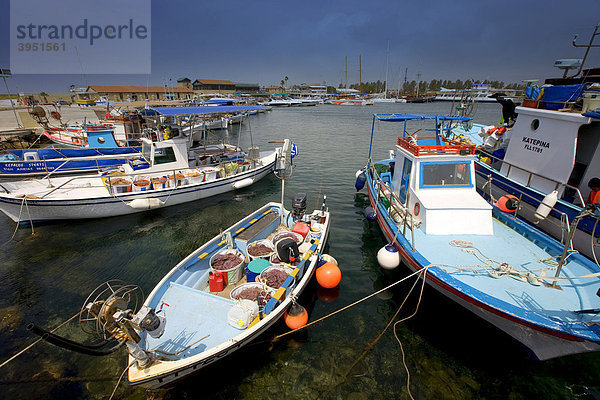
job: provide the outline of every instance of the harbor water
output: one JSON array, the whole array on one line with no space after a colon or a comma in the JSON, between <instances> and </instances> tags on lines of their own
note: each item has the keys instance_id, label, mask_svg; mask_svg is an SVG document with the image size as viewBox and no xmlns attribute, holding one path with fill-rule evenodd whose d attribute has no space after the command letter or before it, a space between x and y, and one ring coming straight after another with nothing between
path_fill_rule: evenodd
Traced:
<instances>
[{"instance_id":1,"label":"harbor water","mask_svg":"<svg viewBox=\"0 0 600 400\"><path fill-rule=\"evenodd\" d=\"M288 330L282 322L246 348L181 381L169 389L149 392L120 383L114 398L137 399L151 398L258 399L410 399L407 384L410 377L410 392L415 399L539 399L600 398L600 354L575 355L544 362L531 361L524 349L515 341L428 287L420 295L420 284L395 316L415 280L409 280L297 333L272 341L273 337ZM71 221L36 225L34 235L28 226L20 226L15 235L15 223L0 214L0 363L38 339L25 328L30 322L51 330L78 312L89 294L104 281L115 279L139 285L146 294L181 259L224 229L269 201L280 201L280 181L272 175L249 187L205 200L133 215L95 220ZM386 272L377 265L376 252L385 244L376 222L369 223L362 212L369 202L365 192L354 191L355 172L366 164L373 112L449 113L450 103L377 104L369 107L320 105L316 107L283 108L253 116L240 133L237 126L216 135L247 148L251 142L264 150L272 148L272 142L290 138L299 148L292 177L285 182L285 201L288 209L296 192L308 192L307 209L319 208L324 194L333 218L326 251L337 259L342 271L340 290L324 291L313 284L299 300L310 311L310 320L316 320L354 302L408 275L406 267ZM77 354L40 342L0 369L0 399L108 399L125 367L127 358L124 349L104 358ZM383 122L375 123L374 159L386 158L399 133ZM56 333L84 343L96 343L103 338L83 333L76 319ZM475 116L476 122L497 123L501 114L499 104L479 104ZM389 323L410 316L418 305L417 315L403 323L387 327Z\"/></svg>"}]
</instances>

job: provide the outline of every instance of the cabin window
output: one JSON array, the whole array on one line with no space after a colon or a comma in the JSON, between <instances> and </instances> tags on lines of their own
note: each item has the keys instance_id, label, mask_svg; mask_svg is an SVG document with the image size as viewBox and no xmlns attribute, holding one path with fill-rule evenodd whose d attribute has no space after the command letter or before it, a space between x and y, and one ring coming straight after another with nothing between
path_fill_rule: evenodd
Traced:
<instances>
[{"instance_id":1,"label":"cabin window","mask_svg":"<svg viewBox=\"0 0 600 400\"><path fill-rule=\"evenodd\" d=\"M172 147L167 147L165 148L159 148L155 149L154 154L154 164L159 164L168 163L176 161L176 159L174 151Z\"/></svg>"},{"instance_id":2,"label":"cabin window","mask_svg":"<svg viewBox=\"0 0 600 400\"><path fill-rule=\"evenodd\" d=\"M399 192L399 199L403 205L406 203L407 191L409 185L409 181L412 165L412 161L406 158L405 157L404 161Z\"/></svg>"},{"instance_id":3,"label":"cabin window","mask_svg":"<svg viewBox=\"0 0 600 400\"><path fill-rule=\"evenodd\" d=\"M150 163L151 159L151 144L144 141L142 143L142 155L147 162Z\"/></svg>"},{"instance_id":4,"label":"cabin window","mask_svg":"<svg viewBox=\"0 0 600 400\"><path fill-rule=\"evenodd\" d=\"M534 119L531 124L531 129L534 131L538 129L540 124L540 123L539 119Z\"/></svg>"},{"instance_id":5,"label":"cabin window","mask_svg":"<svg viewBox=\"0 0 600 400\"><path fill-rule=\"evenodd\" d=\"M470 162L455 162L427 162L421 163L420 180L420 188L426 188L451 187L472 187L470 172Z\"/></svg>"}]
</instances>

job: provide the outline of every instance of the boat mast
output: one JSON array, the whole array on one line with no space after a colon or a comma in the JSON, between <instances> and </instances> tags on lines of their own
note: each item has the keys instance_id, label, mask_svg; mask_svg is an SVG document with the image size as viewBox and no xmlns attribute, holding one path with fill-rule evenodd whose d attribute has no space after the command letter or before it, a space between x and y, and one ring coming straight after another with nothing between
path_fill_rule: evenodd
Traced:
<instances>
[{"instance_id":1,"label":"boat mast","mask_svg":"<svg viewBox=\"0 0 600 400\"><path fill-rule=\"evenodd\" d=\"M359 90L361 94L362 92L362 70L361 61L361 57L359 54Z\"/></svg>"},{"instance_id":2,"label":"boat mast","mask_svg":"<svg viewBox=\"0 0 600 400\"><path fill-rule=\"evenodd\" d=\"M389 60L389 39L388 42L386 59L386 70L385 81L384 98L387 98L387 86L388 78Z\"/></svg>"},{"instance_id":3,"label":"boat mast","mask_svg":"<svg viewBox=\"0 0 600 400\"><path fill-rule=\"evenodd\" d=\"M345 89L347 95L347 87L348 89L347 84L347 55L345 58Z\"/></svg>"}]
</instances>

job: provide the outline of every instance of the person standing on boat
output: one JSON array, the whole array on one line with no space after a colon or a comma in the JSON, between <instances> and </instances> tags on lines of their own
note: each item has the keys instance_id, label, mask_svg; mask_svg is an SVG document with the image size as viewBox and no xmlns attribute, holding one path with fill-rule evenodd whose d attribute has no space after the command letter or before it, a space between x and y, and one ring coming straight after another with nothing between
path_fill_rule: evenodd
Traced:
<instances>
[{"instance_id":1,"label":"person standing on boat","mask_svg":"<svg viewBox=\"0 0 600 400\"><path fill-rule=\"evenodd\" d=\"M588 182L588 186L591 190L591 191L588 198L587 204L596 204L600 203L600 178L594 177Z\"/></svg>"},{"instance_id":2,"label":"person standing on boat","mask_svg":"<svg viewBox=\"0 0 600 400\"><path fill-rule=\"evenodd\" d=\"M495 93L489 97L497 99L495 100L502 105L502 119L501 123L505 123L508 127L512 127L514 124L518 115L515 111L517 104L514 103L512 99L504 97L506 95L503 93Z\"/></svg>"}]
</instances>

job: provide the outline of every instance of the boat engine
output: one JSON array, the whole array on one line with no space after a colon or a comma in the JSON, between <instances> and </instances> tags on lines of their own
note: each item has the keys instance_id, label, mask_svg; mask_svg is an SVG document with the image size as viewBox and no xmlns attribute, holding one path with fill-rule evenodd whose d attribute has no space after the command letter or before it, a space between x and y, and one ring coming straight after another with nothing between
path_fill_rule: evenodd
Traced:
<instances>
[{"instance_id":1,"label":"boat engine","mask_svg":"<svg viewBox=\"0 0 600 400\"><path fill-rule=\"evenodd\" d=\"M297 193L295 197L294 198L292 205L292 215L294 219L295 220L299 220L303 217L306 210L306 207L307 197L306 193Z\"/></svg>"}]
</instances>

